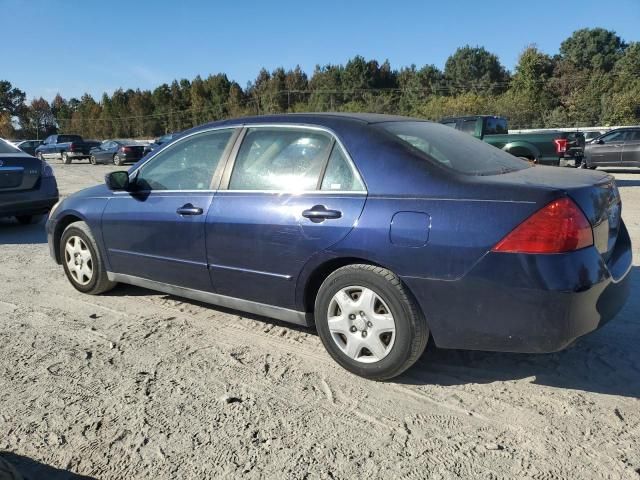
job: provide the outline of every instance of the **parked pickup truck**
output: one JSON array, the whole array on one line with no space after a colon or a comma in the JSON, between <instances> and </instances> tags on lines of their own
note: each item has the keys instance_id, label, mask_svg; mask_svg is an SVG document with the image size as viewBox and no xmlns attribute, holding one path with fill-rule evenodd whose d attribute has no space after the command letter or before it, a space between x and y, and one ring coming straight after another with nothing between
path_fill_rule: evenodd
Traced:
<instances>
[{"instance_id":1,"label":"parked pickup truck","mask_svg":"<svg viewBox=\"0 0 640 480\"><path fill-rule=\"evenodd\" d=\"M516 156L525 158L535 163L558 166L578 166L582 161L585 141L583 132L544 131L513 134L508 133L507 120L503 117L484 115L452 117L442 119L441 123L452 127L470 134L492 145Z\"/></svg>"},{"instance_id":2,"label":"parked pickup truck","mask_svg":"<svg viewBox=\"0 0 640 480\"><path fill-rule=\"evenodd\" d=\"M72 160L86 159L90 159L90 151L96 144L96 142L85 142L81 136L77 135L51 135L45 139L42 145L38 146L35 151L35 155L41 160L48 159L59 159L66 164L70 164Z\"/></svg>"}]
</instances>

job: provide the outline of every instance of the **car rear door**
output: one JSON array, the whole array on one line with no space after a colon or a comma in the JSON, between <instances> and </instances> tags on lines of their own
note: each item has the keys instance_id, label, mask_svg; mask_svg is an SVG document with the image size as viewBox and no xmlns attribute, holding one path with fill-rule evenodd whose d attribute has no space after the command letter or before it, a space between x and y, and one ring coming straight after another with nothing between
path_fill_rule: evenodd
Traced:
<instances>
[{"instance_id":1,"label":"car rear door","mask_svg":"<svg viewBox=\"0 0 640 480\"><path fill-rule=\"evenodd\" d=\"M344 149L332 134L321 129L299 126L252 126L243 132L243 138L225 171L221 186L209 211L206 228L207 260L215 292L219 294L295 310L295 288L298 275L312 256L336 244L350 232L360 215L366 199L366 191L358 173Z\"/></svg>"},{"instance_id":2,"label":"car rear door","mask_svg":"<svg viewBox=\"0 0 640 480\"><path fill-rule=\"evenodd\" d=\"M205 249L205 219L232 143L238 131L230 128L207 131L187 136L179 142L151 158L129 175L136 187L128 192L115 192L106 205L102 218L102 235L109 262L109 267L112 272L198 290L211 291L211 284L207 267Z\"/></svg>"},{"instance_id":3,"label":"car rear door","mask_svg":"<svg viewBox=\"0 0 640 480\"><path fill-rule=\"evenodd\" d=\"M625 166L631 166L640 167L640 129L628 131L625 140L622 155L622 164Z\"/></svg>"},{"instance_id":4,"label":"car rear door","mask_svg":"<svg viewBox=\"0 0 640 480\"><path fill-rule=\"evenodd\" d=\"M602 137L591 146L590 153L591 159L589 164L598 165L611 165L620 164L622 156L623 145L627 131L621 130L619 131L612 132Z\"/></svg>"}]
</instances>

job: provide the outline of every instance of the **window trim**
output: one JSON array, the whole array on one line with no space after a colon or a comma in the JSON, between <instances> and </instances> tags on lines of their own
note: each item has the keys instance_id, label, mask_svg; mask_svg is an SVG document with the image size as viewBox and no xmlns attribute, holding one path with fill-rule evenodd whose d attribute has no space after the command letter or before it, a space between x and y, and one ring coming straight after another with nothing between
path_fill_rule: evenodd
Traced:
<instances>
[{"instance_id":1,"label":"window trim","mask_svg":"<svg viewBox=\"0 0 640 480\"><path fill-rule=\"evenodd\" d=\"M242 127L242 132L239 136L228 160L218 190L230 193L244 193L287 194L306 195L310 194L319 195L329 195L336 194L343 195L347 194L352 195L368 195L368 190L363 178L348 152L336 134L331 130L325 127L315 125L299 124L277 123L259 123L255 124L244 124ZM326 156L323 160L323 166L315 190L305 190L301 191L287 190L272 190L228 189L231 177L239 151L249 129L255 129L257 128L264 128L288 130L295 129L318 131L328 134L331 139L331 143ZM354 191L350 190L321 190L321 185L324 178L331 154L336 146L340 148L349 166L360 181L365 190Z\"/></svg>"}]
</instances>

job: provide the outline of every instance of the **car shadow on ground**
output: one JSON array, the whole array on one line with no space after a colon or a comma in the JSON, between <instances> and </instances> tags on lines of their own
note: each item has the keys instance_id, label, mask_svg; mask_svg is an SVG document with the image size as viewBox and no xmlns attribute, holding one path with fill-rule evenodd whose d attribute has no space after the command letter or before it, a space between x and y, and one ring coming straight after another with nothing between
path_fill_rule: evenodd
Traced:
<instances>
[{"instance_id":1,"label":"car shadow on ground","mask_svg":"<svg viewBox=\"0 0 640 480\"><path fill-rule=\"evenodd\" d=\"M531 379L531 383L556 387L640 398L640 350L637 346L640 341L640 267L633 267L630 273L632 284L629 300L621 312L608 324L601 329L577 340L572 346L560 352L548 354L524 354L438 349L431 339L425 352L415 365L402 375L391 381L398 383L420 385L427 384L444 386L466 384L481 384L503 381ZM167 294L165 298L275 325L302 332L316 334L315 329L295 325L261 316L212 305ZM108 296L132 296L157 295L155 291L128 285L119 285L116 289L104 294Z\"/></svg>"},{"instance_id":2,"label":"car shadow on ground","mask_svg":"<svg viewBox=\"0 0 640 480\"><path fill-rule=\"evenodd\" d=\"M621 312L603 328L579 339L570 347L560 352L548 354L522 354L438 349L431 343L417 363L394 381L406 384L432 384L444 386L467 384L484 384L499 381L508 381L528 379L535 384L607 394L640 398L640 349L637 345L640 341L640 267L635 266L630 273L632 282L631 293L627 303Z\"/></svg>"},{"instance_id":3,"label":"car shadow on ground","mask_svg":"<svg viewBox=\"0 0 640 480\"><path fill-rule=\"evenodd\" d=\"M97 480L93 477L76 474L67 470L58 469L42 463L28 457L5 451L0 453L0 461L4 460L23 477L12 475L10 471L6 474L0 468L0 480L38 480L42 479L53 480ZM1 462L0 467L4 467Z\"/></svg>"},{"instance_id":4,"label":"car shadow on ground","mask_svg":"<svg viewBox=\"0 0 640 480\"><path fill-rule=\"evenodd\" d=\"M47 239L45 227L46 218L36 224L28 225L22 225L12 218L0 218L0 245L13 244L42 244L47 243Z\"/></svg>"}]
</instances>

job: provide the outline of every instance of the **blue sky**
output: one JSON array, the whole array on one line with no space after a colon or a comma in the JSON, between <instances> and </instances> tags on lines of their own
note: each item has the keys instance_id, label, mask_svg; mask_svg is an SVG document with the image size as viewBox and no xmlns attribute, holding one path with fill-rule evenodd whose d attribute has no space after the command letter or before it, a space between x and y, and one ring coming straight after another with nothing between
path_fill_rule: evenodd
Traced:
<instances>
[{"instance_id":1,"label":"blue sky","mask_svg":"<svg viewBox=\"0 0 640 480\"><path fill-rule=\"evenodd\" d=\"M505 0L370 1L350 0L291 1L121 0L0 0L0 22L2 30L0 79L7 79L33 97L42 96L50 100L58 92L68 98L87 92L97 97L118 88L151 88L174 79L224 72L243 86L255 77L262 65L271 70L277 67L294 68L298 63L309 75L316 64L342 63L357 54L382 61L388 58L394 68L414 63L419 66L432 63L442 68L448 56L458 47L466 44L483 46L497 55L507 68L512 69L523 47L533 43L549 54L557 53L561 41L576 29L598 26L614 30L626 41L640 41L640 0L525 1Z\"/></svg>"}]
</instances>

